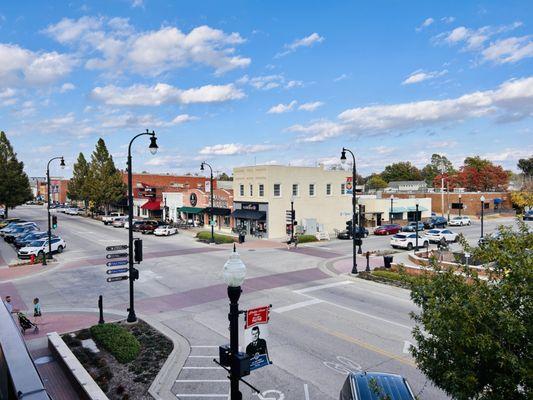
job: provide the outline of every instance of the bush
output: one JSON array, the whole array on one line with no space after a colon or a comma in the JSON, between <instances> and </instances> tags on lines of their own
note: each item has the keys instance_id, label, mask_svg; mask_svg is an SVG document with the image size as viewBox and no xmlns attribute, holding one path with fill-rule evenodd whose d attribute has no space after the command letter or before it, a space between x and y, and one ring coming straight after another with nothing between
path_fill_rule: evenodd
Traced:
<instances>
[{"instance_id":1,"label":"bush","mask_svg":"<svg viewBox=\"0 0 533 400\"><path fill-rule=\"evenodd\" d=\"M108 351L121 363L127 363L132 361L140 354L140 343L130 332L121 326L114 324L99 324L91 327L90 329L93 339L100 345Z\"/></svg>"},{"instance_id":2,"label":"bush","mask_svg":"<svg viewBox=\"0 0 533 400\"><path fill-rule=\"evenodd\" d=\"M374 270L371 275L389 280L396 281L404 283L405 282L410 282L415 278L411 276L410 276L405 273L393 271L385 270Z\"/></svg>"},{"instance_id":3,"label":"bush","mask_svg":"<svg viewBox=\"0 0 533 400\"><path fill-rule=\"evenodd\" d=\"M301 243L316 242L317 240L317 238L313 235L299 235L297 238L297 240L299 244Z\"/></svg>"},{"instance_id":4,"label":"bush","mask_svg":"<svg viewBox=\"0 0 533 400\"><path fill-rule=\"evenodd\" d=\"M215 233L214 235L214 239L216 244L229 243L234 243L236 240L236 238L228 235L226 235ZM200 241L204 241L209 242L211 239L211 232L207 231L201 231L203 232L199 232L196 236Z\"/></svg>"}]
</instances>

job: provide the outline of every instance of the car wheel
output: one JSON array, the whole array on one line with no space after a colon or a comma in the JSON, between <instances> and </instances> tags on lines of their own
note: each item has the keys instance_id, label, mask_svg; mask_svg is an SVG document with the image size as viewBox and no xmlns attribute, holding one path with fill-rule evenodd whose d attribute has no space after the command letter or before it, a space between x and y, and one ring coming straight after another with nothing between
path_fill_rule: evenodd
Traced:
<instances>
[{"instance_id":1,"label":"car wheel","mask_svg":"<svg viewBox=\"0 0 533 400\"><path fill-rule=\"evenodd\" d=\"M63 251L63 246L59 245L61 246L58 246L57 252L60 253L64 252Z\"/></svg>"},{"instance_id":2,"label":"car wheel","mask_svg":"<svg viewBox=\"0 0 533 400\"><path fill-rule=\"evenodd\" d=\"M413 247L412 243L408 243L407 246L407 250L409 250L409 251L413 249Z\"/></svg>"},{"instance_id":3,"label":"car wheel","mask_svg":"<svg viewBox=\"0 0 533 400\"><path fill-rule=\"evenodd\" d=\"M470 226L471 224L471 222L467 222L469 223L466 225Z\"/></svg>"},{"instance_id":4,"label":"car wheel","mask_svg":"<svg viewBox=\"0 0 533 400\"><path fill-rule=\"evenodd\" d=\"M37 257L38 258L42 258L44 256L44 252L42 250L38 252Z\"/></svg>"}]
</instances>

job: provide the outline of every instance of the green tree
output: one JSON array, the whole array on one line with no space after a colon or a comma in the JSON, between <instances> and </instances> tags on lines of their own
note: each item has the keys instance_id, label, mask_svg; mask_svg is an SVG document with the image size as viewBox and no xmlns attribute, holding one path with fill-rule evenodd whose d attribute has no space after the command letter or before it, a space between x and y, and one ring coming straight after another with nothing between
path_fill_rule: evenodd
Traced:
<instances>
[{"instance_id":1,"label":"green tree","mask_svg":"<svg viewBox=\"0 0 533 400\"><path fill-rule=\"evenodd\" d=\"M473 399L480 400L533 399L533 324L530 319L533 314L533 255L531 248L533 233L525 223L518 221L518 232L509 227L500 227L501 238L489 239L481 248L472 248L463 240L464 249L472 254L471 258L483 264L484 280L479 276L477 270L464 266L458 269L441 268L433 261L437 273L428 273L413 281L411 297L416 305L420 307L420 312L411 314L417 324L412 333L418 344L411 351L419 368L440 388L456 399L462 400Z\"/></svg>"},{"instance_id":2,"label":"green tree","mask_svg":"<svg viewBox=\"0 0 533 400\"><path fill-rule=\"evenodd\" d=\"M421 180L422 178L420 171L417 167L413 165L409 162L397 162L399 163L394 163L385 167L384 171L381 173L381 177L387 182L396 181L414 181Z\"/></svg>"},{"instance_id":3,"label":"green tree","mask_svg":"<svg viewBox=\"0 0 533 400\"><path fill-rule=\"evenodd\" d=\"M533 157L529 157L528 159L519 159L517 165L520 170L521 170L525 177L529 177L529 178L533 177Z\"/></svg>"},{"instance_id":4,"label":"green tree","mask_svg":"<svg viewBox=\"0 0 533 400\"><path fill-rule=\"evenodd\" d=\"M491 166L492 164L489 160L483 159L482 158L478 156L473 156L475 157L466 157L463 164L465 168L467 167L471 167L476 169L476 170L480 171L487 167Z\"/></svg>"},{"instance_id":5,"label":"green tree","mask_svg":"<svg viewBox=\"0 0 533 400\"><path fill-rule=\"evenodd\" d=\"M233 181L233 177L228 176L226 173L222 172L221 175L220 173L216 179L220 181Z\"/></svg>"},{"instance_id":6,"label":"green tree","mask_svg":"<svg viewBox=\"0 0 533 400\"><path fill-rule=\"evenodd\" d=\"M443 172L447 174L454 174L455 170L452 163L448 160L446 156L437 154L432 154L430 163L425 166L421 171L422 178L425 180L428 186L432 186L434 181L435 177Z\"/></svg>"},{"instance_id":7,"label":"green tree","mask_svg":"<svg viewBox=\"0 0 533 400\"><path fill-rule=\"evenodd\" d=\"M17 156L6 135L3 131L0 131L0 204L5 205L5 216L8 217L8 210L24 203L33 198L28 177L24 171L24 163L18 161Z\"/></svg>"},{"instance_id":8,"label":"green tree","mask_svg":"<svg viewBox=\"0 0 533 400\"><path fill-rule=\"evenodd\" d=\"M88 178L90 165L89 164L82 153L80 151L77 161L73 167L73 175L68 184L68 197L73 200L82 201L84 202L85 207L87 207L90 198L90 194L88 188Z\"/></svg>"},{"instance_id":9,"label":"green tree","mask_svg":"<svg viewBox=\"0 0 533 400\"><path fill-rule=\"evenodd\" d=\"M375 189L377 190L385 188L388 186L387 182L379 175L372 175L367 179L366 184L365 183L367 189Z\"/></svg>"},{"instance_id":10,"label":"green tree","mask_svg":"<svg viewBox=\"0 0 533 400\"><path fill-rule=\"evenodd\" d=\"M113 160L106 147L104 140L100 138L97 143L95 149L92 153L87 182L87 190L91 201L93 201L96 207L104 207L106 215L110 205L118 201L124 197L127 188L123 182L121 173L115 167Z\"/></svg>"}]
</instances>

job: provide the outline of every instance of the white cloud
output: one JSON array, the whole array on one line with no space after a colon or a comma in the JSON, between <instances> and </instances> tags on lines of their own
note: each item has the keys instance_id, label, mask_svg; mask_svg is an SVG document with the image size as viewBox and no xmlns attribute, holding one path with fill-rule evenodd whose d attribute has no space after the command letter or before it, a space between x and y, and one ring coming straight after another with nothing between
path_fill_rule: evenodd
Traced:
<instances>
[{"instance_id":1,"label":"white cloud","mask_svg":"<svg viewBox=\"0 0 533 400\"><path fill-rule=\"evenodd\" d=\"M415 29L418 31L420 31L434 23L435 20L433 18L429 17L430 18L425 19L420 26Z\"/></svg>"},{"instance_id":2,"label":"white cloud","mask_svg":"<svg viewBox=\"0 0 533 400\"><path fill-rule=\"evenodd\" d=\"M240 99L245 96L243 92L232 84L224 85L208 85L200 87L183 90L167 84L159 83L153 86L141 85L134 85L129 87L123 88L110 85L103 87L97 87L92 90L91 97L108 105L129 106L158 106L164 104L174 104L181 103L185 104L194 103L203 103L222 102L232 100Z\"/></svg>"},{"instance_id":3,"label":"white cloud","mask_svg":"<svg viewBox=\"0 0 533 400\"><path fill-rule=\"evenodd\" d=\"M132 8L135 8L144 7L144 0L132 0L131 4Z\"/></svg>"},{"instance_id":4,"label":"white cloud","mask_svg":"<svg viewBox=\"0 0 533 400\"><path fill-rule=\"evenodd\" d=\"M60 92L62 93L66 93L64 92L70 91L75 89L75 85L71 83L64 83L61 87Z\"/></svg>"},{"instance_id":5,"label":"white cloud","mask_svg":"<svg viewBox=\"0 0 533 400\"><path fill-rule=\"evenodd\" d=\"M154 76L192 64L196 64L211 67L219 75L236 68L245 68L251 63L251 59L237 55L235 46L244 43L244 39L237 33L227 33L205 25L196 27L186 34L174 27L167 26L154 31L136 32L126 18L105 18L83 17L77 20L64 18L56 24L48 26L45 32L59 42L77 47L77 50L87 58L85 66L89 69L104 69L116 74L126 69L145 75Z\"/></svg>"},{"instance_id":6,"label":"white cloud","mask_svg":"<svg viewBox=\"0 0 533 400\"><path fill-rule=\"evenodd\" d=\"M310 111L310 112L314 111L318 108L324 105L324 103L320 101L317 101L315 102L304 103L302 104L297 108L300 110L306 111Z\"/></svg>"},{"instance_id":7,"label":"white cloud","mask_svg":"<svg viewBox=\"0 0 533 400\"><path fill-rule=\"evenodd\" d=\"M138 115L130 112L124 114L103 116L101 119L101 127L111 129L131 127L146 126L154 128L169 127L198 119L187 114L178 115L172 121L164 121L149 114Z\"/></svg>"},{"instance_id":8,"label":"white cloud","mask_svg":"<svg viewBox=\"0 0 533 400\"><path fill-rule=\"evenodd\" d=\"M531 36L525 36L521 37L512 37L505 39L496 41L495 43L491 43L487 48L482 51L483 59L499 63L513 63L525 58L533 57L533 41L531 40Z\"/></svg>"},{"instance_id":9,"label":"white cloud","mask_svg":"<svg viewBox=\"0 0 533 400\"><path fill-rule=\"evenodd\" d=\"M406 85L410 84L419 83L423 81L435 78L443 75L447 73L449 71L445 70L439 71L425 72L421 70L419 70L410 74L402 83L402 85Z\"/></svg>"},{"instance_id":10,"label":"white cloud","mask_svg":"<svg viewBox=\"0 0 533 400\"><path fill-rule=\"evenodd\" d=\"M444 122L460 122L466 119L487 116L495 116L502 121L519 119L533 116L533 77L511 80L502 83L497 89L469 93L456 98L440 100L429 100L388 105L376 105L345 110L338 115L338 121L323 120L312 122L307 125L297 125L291 126L286 130L302 134L299 140L312 142L321 141L347 133L358 134L376 134L391 131L397 131L415 129Z\"/></svg>"},{"instance_id":11,"label":"white cloud","mask_svg":"<svg viewBox=\"0 0 533 400\"><path fill-rule=\"evenodd\" d=\"M342 74L332 80L335 82L338 82L349 78L349 75L346 74L344 73Z\"/></svg>"},{"instance_id":12,"label":"white cloud","mask_svg":"<svg viewBox=\"0 0 533 400\"><path fill-rule=\"evenodd\" d=\"M199 151L199 154L204 155L229 155L246 154L262 152L271 150L276 148L278 146L265 144L248 145L231 143L229 144L219 144L211 146L206 146Z\"/></svg>"},{"instance_id":13,"label":"white cloud","mask_svg":"<svg viewBox=\"0 0 533 400\"><path fill-rule=\"evenodd\" d=\"M198 119L198 117L187 115L189 114L181 114L177 116L172 120L173 125L174 124L179 124L193 121Z\"/></svg>"},{"instance_id":14,"label":"white cloud","mask_svg":"<svg viewBox=\"0 0 533 400\"><path fill-rule=\"evenodd\" d=\"M452 16L446 16L448 17L443 17L441 18L441 22L448 24L452 23L454 22L456 18Z\"/></svg>"},{"instance_id":15,"label":"white cloud","mask_svg":"<svg viewBox=\"0 0 533 400\"><path fill-rule=\"evenodd\" d=\"M0 64L0 86L25 82L25 83L38 85L50 83L63 77L69 74L73 68L76 62L72 56L55 52L43 52L39 53L28 50L15 45L0 43L0 58L2 61Z\"/></svg>"},{"instance_id":16,"label":"white cloud","mask_svg":"<svg viewBox=\"0 0 533 400\"><path fill-rule=\"evenodd\" d=\"M272 114L276 114L285 113L290 111L293 110L297 103L298 102L294 100L287 104L283 104L281 103L277 105L270 108L267 113Z\"/></svg>"},{"instance_id":17,"label":"white cloud","mask_svg":"<svg viewBox=\"0 0 533 400\"><path fill-rule=\"evenodd\" d=\"M314 32L308 36L300 39L297 39L291 43L284 46L286 50L282 52L277 54L276 57L280 57L291 53L302 47L310 47L316 43L320 43L324 41L324 37L321 37L318 33Z\"/></svg>"},{"instance_id":18,"label":"white cloud","mask_svg":"<svg viewBox=\"0 0 533 400\"><path fill-rule=\"evenodd\" d=\"M237 84L248 84L256 89L261 90L269 90L277 88L281 88L290 89L304 86L304 82L299 80L290 80L287 82L284 76L280 74L275 74L271 75L267 75L255 77L250 78L247 74L236 81Z\"/></svg>"},{"instance_id":19,"label":"white cloud","mask_svg":"<svg viewBox=\"0 0 533 400\"><path fill-rule=\"evenodd\" d=\"M11 106L15 104L16 104L17 100L14 96L18 93L15 89L11 88L7 88L3 90L0 90L0 106L5 106L3 107Z\"/></svg>"},{"instance_id":20,"label":"white cloud","mask_svg":"<svg viewBox=\"0 0 533 400\"><path fill-rule=\"evenodd\" d=\"M304 86L304 85L303 81L297 80L292 80L288 82L287 83L285 87L287 89L298 87L300 87Z\"/></svg>"}]
</instances>

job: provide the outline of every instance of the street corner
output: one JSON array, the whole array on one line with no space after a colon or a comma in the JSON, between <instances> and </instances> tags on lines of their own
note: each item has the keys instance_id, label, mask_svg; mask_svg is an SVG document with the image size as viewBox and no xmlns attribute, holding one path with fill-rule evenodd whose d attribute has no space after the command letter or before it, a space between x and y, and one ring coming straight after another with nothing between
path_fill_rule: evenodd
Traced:
<instances>
[{"instance_id":1,"label":"street corner","mask_svg":"<svg viewBox=\"0 0 533 400\"><path fill-rule=\"evenodd\" d=\"M49 272L58 268L61 266L60 263L53 260L49 260L47 265L42 265L41 263L22 265L10 265L5 268L0 268L0 283L6 282L10 282L15 280L33 277Z\"/></svg>"},{"instance_id":2,"label":"street corner","mask_svg":"<svg viewBox=\"0 0 533 400\"><path fill-rule=\"evenodd\" d=\"M323 268L331 275L344 275L352 273L354 266L354 261L352 256L348 256L346 257L339 258L330 261L323 264ZM358 272L364 271L367 269L367 265L372 270L379 267L383 267L384 263L383 257L376 256L368 258L368 262L365 256L358 255L356 258L357 264L357 268Z\"/></svg>"}]
</instances>

